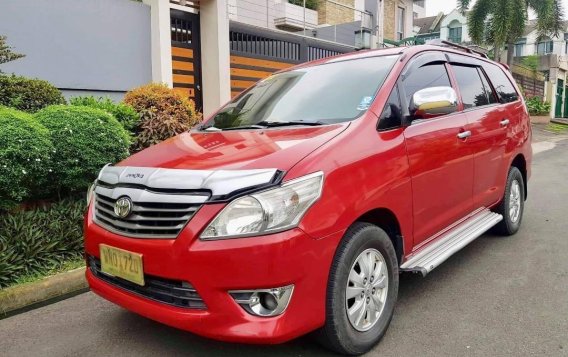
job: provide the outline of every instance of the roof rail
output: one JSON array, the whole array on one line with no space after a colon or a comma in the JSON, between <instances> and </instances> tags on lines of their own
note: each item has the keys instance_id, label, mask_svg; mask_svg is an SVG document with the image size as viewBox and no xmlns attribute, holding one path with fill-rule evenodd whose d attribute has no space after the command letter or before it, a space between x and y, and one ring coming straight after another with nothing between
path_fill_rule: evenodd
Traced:
<instances>
[{"instance_id":1,"label":"roof rail","mask_svg":"<svg viewBox=\"0 0 568 357\"><path fill-rule=\"evenodd\" d=\"M452 42L444 40L434 40L430 42L429 43L429 44L441 46L444 46L453 47L460 50L465 51L471 54L475 54L480 56L484 58L488 58L488 56L484 53L480 51L474 50L468 47L456 44Z\"/></svg>"}]
</instances>

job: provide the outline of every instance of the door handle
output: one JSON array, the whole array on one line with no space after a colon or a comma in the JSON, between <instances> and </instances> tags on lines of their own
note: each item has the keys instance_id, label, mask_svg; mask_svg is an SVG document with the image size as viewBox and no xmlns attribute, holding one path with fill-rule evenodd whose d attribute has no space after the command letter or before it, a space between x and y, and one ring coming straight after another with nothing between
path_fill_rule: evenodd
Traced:
<instances>
[{"instance_id":1,"label":"door handle","mask_svg":"<svg viewBox=\"0 0 568 357\"><path fill-rule=\"evenodd\" d=\"M457 137L460 139L465 139L471 136L471 131L464 131L459 133L458 133Z\"/></svg>"},{"instance_id":2,"label":"door handle","mask_svg":"<svg viewBox=\"0 0 568 357\"><path fill-rule=\"evenodd\" d=\"M500 124L503 128L504 127L508 126L510 122L509 119L505 119L501 121Z\"/></svg>"}]
</instances>

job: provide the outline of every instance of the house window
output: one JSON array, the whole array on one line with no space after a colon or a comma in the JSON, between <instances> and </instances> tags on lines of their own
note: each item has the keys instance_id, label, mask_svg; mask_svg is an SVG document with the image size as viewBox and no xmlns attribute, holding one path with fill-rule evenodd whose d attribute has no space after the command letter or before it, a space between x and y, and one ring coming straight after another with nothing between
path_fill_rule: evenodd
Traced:
<instances>
[{"instance_id":1,"label":"house window","mask_svg":"<svg viewBox=\"0 0 568 357\"><path fill-rule=\"evenodd\" d=\"M461 43L462 41L462 26L460 22L456 20L453 20L449 25L449 33L448 40L455 43Z\"/></svg>"},{"instance_id":2,"label":"house window","mask_svg":"<svg viewBox=\"0 0 568 357\"><path fill-rule=\"evenodd\" d=\"M404 33L405 33L404 28L405 30L405 9L401 7L397 7L397 32L396 37L397 35L397 41L399 41L405 38Z\"/></svg>"},{"instance_id":3,"label":"house window","mask_svg":"<svg viewBox=\"0 0 568 357\"><path fill-rule=\"evenodd\" d=\"M536 48L538 56L539 55L544 55L549 54L553 52L553 42L550 38L546 38L537 43Z\"/></svg>"},{"instance_id":4,"label":"house window","mask_svg":"<svg viewBox=\"0 0 568 357\"><path fill-rule=\"evenodd\" d=\"M518 43L514 45L514 56L518 57L523 56L524 50L524 44L522 43Z\"/></svg>"}]
</instances>

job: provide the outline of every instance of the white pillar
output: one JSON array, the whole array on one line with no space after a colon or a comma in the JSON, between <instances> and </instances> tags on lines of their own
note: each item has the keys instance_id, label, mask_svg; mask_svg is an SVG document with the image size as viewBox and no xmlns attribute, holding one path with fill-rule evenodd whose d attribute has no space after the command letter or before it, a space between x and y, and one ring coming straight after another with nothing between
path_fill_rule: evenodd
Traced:
<instances>
[{"instance_id":1,"label":"white pillar","mask_svg":"<svg viewBox=\"0 0 568 357\"><path fill-rule=\"evenodd\" d=\"M203 113L205 117L211 114L223 104L230 100L231 96L230 73L229 23L227 11L227 0L203 0L200 5L201 58L202 67L203 103Z\"/></svg>"},{"instance_id":2,"label":"white pillar","mask_svg":"<svg viewBox=\"0 0 568 357\"><path fill-rule=\"evenodd\" d=\"M377 7L376 21L377 27L377 48L381 48L383 44L384 40L384 1L382 0L378 0Z\"/></svg>"},{"instance_id":3,"label":"white pillar","mask_svg":"<svg viewBox=\"0 0 568 357\"><path fill-rule=\"evenodd\" d=\"M171 43L170 5L168 0L143 0L143 3L151 6L151 33L152 81L158 83L164 83L170 87L173 86Z\"/></svg>"}]
</instances>

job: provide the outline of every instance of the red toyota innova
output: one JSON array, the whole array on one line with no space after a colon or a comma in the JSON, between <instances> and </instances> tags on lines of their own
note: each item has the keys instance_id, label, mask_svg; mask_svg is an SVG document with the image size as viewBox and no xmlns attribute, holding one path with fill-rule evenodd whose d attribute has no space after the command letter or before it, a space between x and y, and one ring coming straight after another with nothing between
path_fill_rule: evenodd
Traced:
<instances>
[{"instance_id":1,"label":"red toyota innova","mask_svg":"<svg viewBox=\"0 0 568 357\"><path fill-rule=\"evenodd\" d=\"M122 162L103 168L89 193L89 208L85 218L85 240L88 268L86 274L91 290L104 298L148 318L210 338L243 343L280 343L313 331L327 348L346 354L360 354L369 350L383 337L394 313L401 270L426 274L490 228L507 236L516 233L521 223L531 165L531 129L525 103L506 68L470 50L448 46L426 45L355 53L304 64L273 75L246 90L197 127L132 156Z\"/></svg>"}]
</instances>

